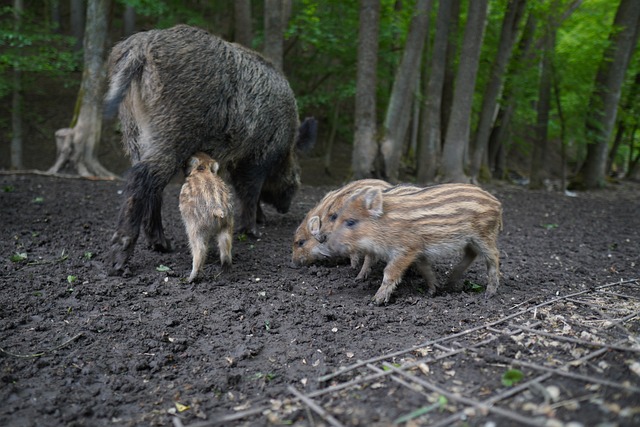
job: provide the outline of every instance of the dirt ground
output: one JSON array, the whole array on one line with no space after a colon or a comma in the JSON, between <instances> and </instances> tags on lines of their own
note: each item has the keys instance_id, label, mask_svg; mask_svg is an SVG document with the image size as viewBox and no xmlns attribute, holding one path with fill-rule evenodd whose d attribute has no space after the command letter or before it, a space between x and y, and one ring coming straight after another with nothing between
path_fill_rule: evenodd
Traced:
<instances>
[{"instance_id":1,"label":"dirt ground","mask_svg":"<svg viewBox=\"0 0 640 427\"><path fill-rule=\"evenodd\" d=\"M504 203L504 229L500 237L502 283L495 298L486 301L473 284L486 284L485 267L477 261L466 274L467 291L427 296L419 275L409 271L389 305L375 307L370 301L381 281L382 264L376 267L368 280L359 283L345 259L295 269L289 265L293 232L308 210L332 187L303 187L285 216L267 208L269 221L258 240L235 237L233 272L221 275L214 249L205 270L206 279L196 285L186 283L192 262L178 209L179 182L166 188L163 222L176 250L168 254L152 252L140 240L131 261L129 277L109 277L103 264L121 199L122 182L55 178L32 175L1 175L0 190L0 426L50 426L363 425L519 425L640 425L640 323L637 316L640 306L640 185L621 184L606 190L569 197L555 192L532 192L509 184L485 187ZM526 355L539 368L521 366L526 388L501 384L503 373ZM477 329L495 339L504 326L513 336L483 350L462 340ZM597 286L622 282L619 289L596 297L618 298L612 303L578 302L578 297L598 292ZM380 359L379 378L368 380L350 368L355 362ZM422 375L423 379L407 386L400 377L403 365L417 359L421 362L402 375ZM561 332L545 329L532 337L522 335L537 322L551 321ZM455 260L443 260L436 269L442 280ZM568 356L569 366L536 378L539 369L554 370ZM527 324L514 329L509 316L518 312ZM484 407L471 401L501 394ZM593 310L580 321L572 318L588 307ZM576 365L587 349L600 351ZM455 388L469 385L463 401ZM544 303L565 296L553 309ZM435 357L453 347L464 351ZM618 341L605 341L607 331L617 336ZM560 370L576 370L571 378Z\"/></svg>"}]
</instances>

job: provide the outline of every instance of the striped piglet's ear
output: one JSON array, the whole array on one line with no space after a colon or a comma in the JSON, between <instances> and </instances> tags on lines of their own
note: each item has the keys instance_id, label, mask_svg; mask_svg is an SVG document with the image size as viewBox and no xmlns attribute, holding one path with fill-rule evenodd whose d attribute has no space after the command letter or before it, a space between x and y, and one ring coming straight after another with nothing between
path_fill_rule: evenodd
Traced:
<instances>
[{"instance_id":1,"label":"striped piglet's ear","mask_svg":"<svg viewBox=\"0 0 640 427\"><path fill-rule=\"evenodd\" d=\"M219 169L219 164L217 161L213 160L210 166L210 169L213 174L217 174L217 173Z\"/></svg>"},{"instance_id":2,"label":"striped piglet's ear","mask_svg":"<svg viewBox=\"0 0 640 427\"><path fill-rule=\"evenodd\" d=\"M380 217L384 213L383 208L383 198L381 189L377 188L371 188L365 192L364 197L364 205L370 215L376 218Z\"/></svg>"}]
</instances>

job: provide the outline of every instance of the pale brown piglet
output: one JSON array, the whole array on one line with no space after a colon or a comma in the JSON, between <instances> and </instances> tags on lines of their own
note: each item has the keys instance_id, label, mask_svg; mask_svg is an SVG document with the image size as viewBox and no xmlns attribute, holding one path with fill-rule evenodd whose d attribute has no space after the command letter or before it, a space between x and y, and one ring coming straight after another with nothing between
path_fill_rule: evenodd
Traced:
<instances>
[{"instance_id":1,"label":"pale brown piglet","mask_svg":"<svg viewBox=\"0 0 640 427\"><path fill-rule=\"evenodd\" d=\"M192 270L188 280L191 282L196 279L206 260L210 240L217 235L222 270L230 270L232 263L233 215L232 197L227 185L217 173L219 166L217 162L205 153L198 152L188 160L186 170L186 179L181 189L179 200L179 207L186 230L193 259Z\"/></svg>"},{"instance_id":2,"label":"pale brown piglet","mask_svg":"<svg viewBox=\"0 0 640 427\"><path fill-rule=\"evenodd\" d=\"M374 188L366 188L353 194L345 203L336 220L336 226L326 242L331 251L337 254L362 253L387 261L382 284L373 300L378 304L386 303L407 269L414 262L426 280L432 294L437 284L432 264L435 259L463 254L463 258L450 274L449 283L454 284L479 254L485 259L488 278L486 297L491 297L497 290L499 283L499 252L497 248L497 237L502 225L502 204L492 195L476 186L467 184L444 184L425 188L400 186L385 190Z\"/></svg>"}]
</instances>

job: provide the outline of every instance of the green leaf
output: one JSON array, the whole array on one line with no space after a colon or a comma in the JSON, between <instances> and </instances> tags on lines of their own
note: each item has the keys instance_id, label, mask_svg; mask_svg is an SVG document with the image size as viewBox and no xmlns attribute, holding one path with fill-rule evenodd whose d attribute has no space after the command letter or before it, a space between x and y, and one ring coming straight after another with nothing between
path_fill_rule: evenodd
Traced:
<instances>
[{"instance_id":1,"label":"green leaf","mask_svg":"<svg viewBox=\"0 0 640 427\"><path fill-rule=\"evenodd\" d=\"M39 197L35 197L32 201L32 203L40 204L44 202L44 198L41 196L37 196Z\"/></svg>"},{"instance_id":2,"label":"green leaf","mask_svg":"<svg viewBox=\"0 0 640 427\"><path fill-rule=\"evenodd\" d=\"M161 264L157 267L156 268L157 271L162 272L167 272L172 271L170 267L166 266Z\"/></svg>"},{"instance_id":3,"label":"green leaf","mask_svg":"<svg viewBox=\"0 0 640 427\"><path fill-rule=\"evenodd\" d=\"M542 227L548 230L549 230L553 229L558 228L559 225L554 223L550 223L548 224L542 224Z\"/></svg>"},{"instance_id":4,"label":"green leaf","mask_svg":"<svg viewBox=\"0 0 640 427\"><path fill-rule=\"evenodd\" d=\"M13 262L19 262L27 260L27 257L28 259L27 253L16 253L10 257L10 260Z\"/></svg>"},{"instance_id":5,"label":"green leaf","mask_svg":"<svg viewBox=\"0 0 640 427\"><path fill-rule=\"evenodd\" d=\"M67 279L68 283L72 284L73 283L77 281L77 276L69 275L68 275Z\"/></svg>"},{"instance_id":6,"label":"green leaf","mask_svg":"<svg viewBox=\"0 0 640 427\"><path fill-rule=\"evenodd\" d=\"M507 371L503 374L502 380L502 384L508 387L512 386L517 383L521 381L524 377L524 374L519 370L515 369L511 369Z\"/></svg>"},{"instance_id":7,"label":"green leaf","mask_svg":"<svg viewBox=\"0 0 640 427\"><path fill-rule=\"evenodd\" d=\"M85 260L89 260L93 258L94 254L92 252L88 251L84 253L83 257Z\"/></svg>"}]
</instances>

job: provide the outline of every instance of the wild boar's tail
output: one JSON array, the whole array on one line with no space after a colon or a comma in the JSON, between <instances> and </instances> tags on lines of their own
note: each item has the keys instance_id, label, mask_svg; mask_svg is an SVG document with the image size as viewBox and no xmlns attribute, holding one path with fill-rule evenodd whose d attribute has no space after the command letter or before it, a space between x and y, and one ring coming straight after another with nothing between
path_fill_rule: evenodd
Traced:
<instances>
[{"instance_id":1,"label":"wild boar's tail","mask_svg":"<svg viewBox=\"0 0 640 427\"><path fill-rule=\"evenodd\" d=\"M129 90L132 81L140 76L145 64L145 58L142 51L141 46L134 44L126 48L121 48L118 55L115 50L120 46L116 46L109 59L110 65L109 75L110 74L108 93L105 96L103 108L105 118L110 119L116 115L119 106Z\"/></svg>"},{"instance_id":2,"label":"wild boar's tail","mask_svg":"<svg viewBox=\"0 0 640 427\"><path fill-rule=\"evenodd\" d=\"M309 152L315 144L317 137L318 124L317 120L313 117L306 117L299 127L298 132L296 143L297 149L305 153Z\"/></svg>"}]
</instances>

